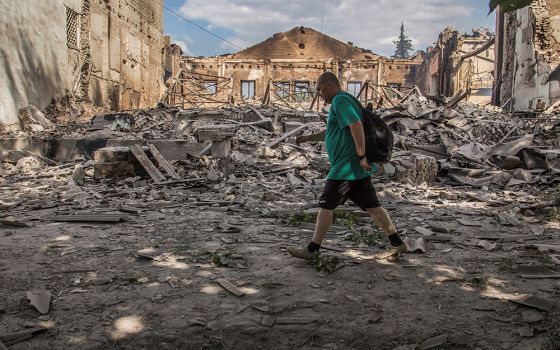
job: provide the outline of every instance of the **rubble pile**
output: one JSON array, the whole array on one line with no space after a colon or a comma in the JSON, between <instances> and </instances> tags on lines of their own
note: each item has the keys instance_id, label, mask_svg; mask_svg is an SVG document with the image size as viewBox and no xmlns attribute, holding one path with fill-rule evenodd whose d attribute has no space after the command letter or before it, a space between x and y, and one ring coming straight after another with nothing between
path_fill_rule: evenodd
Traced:
<instances>
[{"instance_id":1,"label":"rubble pile","mask_svg":"<svg viewBox=\"0 0 560 350\"><path fill-rule=\"evenodd\" d=\"M532 183L547 184L558 181L560 139L560 119L553 116L531 112L511 114L504 113L497 107L480 108L468 103L461 103L459 94L447 101L440 99L429 99L419 94L418 90L414 89L397 107L379 112L386 122L395 130L397 147L437 158L439 165L438 174L442 183L478 186L508 186Z\"/></svg>"},{"instance_id":2,"label":"rubble pile","mask_svg":"<svg viewBox=\"0 0 560 350\"><path fill-rule=\"evenodd\" d=\"M313 233L317 207L329 167L323 142L296 144L295 136L323 131L325 113L302 113L249 106L215 110L185 110L160 106L156 109L98 115L87 123L58 127L56 133L85 137L107 134L107 143L68 162L22 149L0 163L0 222L8 250L16 252L14 263L0 262L0 269L9 267L17 292L3 291L8 319L14 330L34 313L56 327L58 334L74 332L78 321L90 333L92 323L103 324L103 314L121 316L120 309L162 310L160 325L181 306L195 328L224 316L225 302L239 315L237 297L266 307L256 324L286 335L281 322L305 323L299 303L311 293L322 299L328 285L333 302L320 302L338 307L338 300L350 300L358 311L364 308L355 290L362 285L368 306L384 300L383 309L396 311L401 299L385 298L396 283L408 290L427 290L412 303L417 316L464 299L461 314L478 311L472 306L488 302L475 290L489 281L509 282L508 293L536 290L546 304L556 292L536 286L544 278L558 278L557 267L560 262L556 218L558 166L556 140L546 133L529 133L523 124L502 141L494 144L489 137L476 140L477 122L466 118L467 104L458 104L448 113L449 103L424 116L408 113L404 102L391 109L378 110L395 131L396 141L392 160L380 167L373 180L380 201L391 213L410 252L406 266L415 268L376 269L383 281L372 288L349 278L371 274L371 255L389 244L382 232L375 229L363 211L349 203L338 207L321 255L308 264L287 259L286 244L305 244ZM406 126L443 113L468 120L466 132L444 116L417 129ZM273 290L290 310L274 309L268 298L249 299L255 290L262 295ZM509 122L506 114L484 110L471 110L469 116L479 113L486 119ZM434 289L448 282L457 283L459 294L439 304L450 289ZM306 291L295 281L308 280L310 263L319 274ZM9 301L28 288L29 305ZM350 283L328 284L331 273ZM54 133L53 129L24 132L35 135ZM30 273L41 283L30 289ZM76 314L81 315L74 322L58 322ZM448 276L432 265L453 269ZM251 325L256 316L247 310L245 316ZM185 319L180 315L177 329L184 329ZM434 300L438 303L426 306L424 300ZM89 298L86 307L79 295ZM550 309L545 305L541 319ZM33 248L20 244L25 239ZM98 333L96 340L107 336Z\"/></svg>"},{"instance_id":3,"label":"rubble pile","mask_svg":"<svg viewBox=\"0 0 560 350\"><path fill-rule=\"evenodd\" d=\"M274 107L238 106L216 109L182 109L161 104L157 108L127 112L97 114L88 121L54 126L41 112L28 107L28 127L23 131L34 137L67 138L105 137L107 146L95 149L92 154L83 154L84 160L94 160L89 164L94 170L93 177L97 179L149 176L157 183L189 179L208 178L211 182L223 179L241 179L252 176L257 179L278 185L316 185L324 181L329 165L323 143L295 144L297 135L316 133L324 129L327 109L316 112L301 112ZM560 120L554 116L532 112L510 114L502 112L499 107L480 107L460 101L466 96L460 93L449 99L422 96L417 89L413 89L406 95L391 103L395 107L376 110L395 133L395 151L391 161L382 165L376 176L378 181L388 180L418 184L422 182L481 187L493 185L503 187L531 184L550 184L558 181L560 170L559 146ZM52 105L47 114L62 110L71 114L83 107L70 108L67 100L65 104ZM174 142L186 147L171 151L157 141ZM18 156L5 158L15 164L30 153L19 152Z\"/></svg>"}]
</instances>

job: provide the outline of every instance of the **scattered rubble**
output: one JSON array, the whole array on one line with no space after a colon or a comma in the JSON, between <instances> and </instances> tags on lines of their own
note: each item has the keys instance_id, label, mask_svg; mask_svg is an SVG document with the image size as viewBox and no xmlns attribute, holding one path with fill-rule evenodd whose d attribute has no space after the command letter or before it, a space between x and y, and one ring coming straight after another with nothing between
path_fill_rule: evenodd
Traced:
<instances>
[{"instance_id":1,"label":"scattered rubble","mask_svg":"<svg viewBox=\"0 0 560 350\"><path fill-rule=\"evenodd\" d=\"M84 321L76 321L77 327L91 329L84 322L100 323L92 337L105 338L104 329L116 327L118 317L128 317L122 310L136 310L152 322L163 322L153 306L172 316L171 305L192 320L189 328L239 333L262 327L273 333L294 325L309 330L316 322L340 329L349 310L369 326L392 328L402 306L439 333L417 331L402 341L411 348L461 344L464 334L456 329L473 329L479 340L486 337L459 313L475 312L477 323L483 311L471 309L473 304L510 299L522 308L515 314L492 315L495 319L535 320L511 329L511 321L497 326L502 334L515 334L515 341L539 339L545 316L529 314L527 310L550 314L554 308L551 301L556 289L545 283L557 278L559 268L557 227L547 210L557 206L558 158L558 121L551 115L533 116L504 114L497 108L478 108L459 101L431 100L413 90L393 102L394 108L377 110L394 129L396 142L392 161L383 165L373 178L380 200L391 213L410 250L415 252L385 265L373 263L373 256L388 243L364 213L348 204L337 209L323 252L311 265L288 259L284 247L289 244L304 244L313 232L317 203L330 165L321 142L295 143L296 136L322 131L324 112L300 112L269 107L243 106L209 110L186 110L162 105L154 109L95 116L93 121L30 133L35 137L57 137L59 145L69 140L96 140L69 151L46 152L40 148L3 151L0 176L0 234L17 253L16 265L34 257L39 263L33 273L50 276L47 288L52 291L50 308L40 321L55 322L58 331L72 333L67 303L78 310ZM28 273L0 258L0 271L10 273L21 290L29 290ZM242 301L267 308L264 317L253 309L235 314ZM30 316L16 312L6 317L14 329ZM484 295L498 290L524 297L488 299ZM35 249L18 251L23 236ZM442 325L435 313L454 319ZM4 308L18 311L19 303L8 303ZM91 304L84 304L79 297L86 295ZM4 290L1 297L13 297L12 293ZM330 337L321 332L324 345Z\"/></svg>"}]
</instances>

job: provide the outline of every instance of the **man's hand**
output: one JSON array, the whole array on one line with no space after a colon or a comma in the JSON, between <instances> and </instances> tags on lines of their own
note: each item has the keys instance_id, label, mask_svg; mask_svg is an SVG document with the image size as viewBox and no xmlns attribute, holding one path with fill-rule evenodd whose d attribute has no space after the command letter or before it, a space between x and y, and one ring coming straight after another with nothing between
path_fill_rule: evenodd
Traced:
<instances>
[{"instance_id":1,"label":"man's hand","mask_svg":"<svg viewBox=\"0 0 560 350\"><path fill-rule=\"evenodd\" d=\"M360 161L360 164L363 169L367 171L371 171L371 167L368 162L367 157L363 157Z\"/></svg>"}]
</instances>

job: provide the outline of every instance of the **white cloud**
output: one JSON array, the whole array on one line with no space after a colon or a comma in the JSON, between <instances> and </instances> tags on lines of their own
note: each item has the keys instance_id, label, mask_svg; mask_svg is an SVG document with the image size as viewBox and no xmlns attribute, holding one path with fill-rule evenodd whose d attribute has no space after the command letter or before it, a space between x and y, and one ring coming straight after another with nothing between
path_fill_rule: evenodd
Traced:
<instances>
[{"instance_id":1,"label":"white cloud","mask_svg":"<svg viewBox=\"0 0 560 350\"><path fill-rule=\"evenodd\" d=\"M220 47L221 48L226 51L226 52L231 53L235 52L239 50L239 47L243 48L248 47L254 44L242 39L243 38L237 37L227 37L229 38L225 38L229 41L229 43L224 41L221 42Z\"/></svg>"},{"instance_id":2,"label":"white cloud","mask_svg":"<svg viewBox=\"0 0 560 350\"><path fill-rule=\"evenodd\" d=\"M414 49L424 49L436 40L438 35L448 24L458 22L473 13L474 8L459 4L453 0L357 0L325 0L325 12L323 32L344 42L351 41L356 45L381 54L390 55L394 50L393 41L399 33L401 21L405 23L405 32L413 41ZM210 29L219 27L231 30L234 34L231 40L243 47L249 46L266 39L276 32L282 32L301 25L319 30L321 26L322 0L311 0L305 1L297 0L186 0L180 10L187 18L207 21ZM224 44L223 49L229 44Z\"/></svg>"},{"instance_id":3,"label":"white cloud","mask_svg":"<svg viewBox=\"0 0 560 350\"><path fill-rule=\"evenodd\" d=\"M177 37L173 35L170 35L171 42L180 46L183 52L183 54L188 55L192 55L192 53L189 47L193 42L193 40L187 36Z\"/></svg>"}]
</instances>

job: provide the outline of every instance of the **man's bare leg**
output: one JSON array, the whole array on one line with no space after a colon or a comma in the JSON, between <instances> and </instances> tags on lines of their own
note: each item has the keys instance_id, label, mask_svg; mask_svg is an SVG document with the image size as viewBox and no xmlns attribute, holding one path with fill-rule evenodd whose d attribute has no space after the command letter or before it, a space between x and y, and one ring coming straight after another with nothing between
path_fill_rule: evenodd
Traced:
<instances>
[{"instance_id":1,"label":"man's bare leg","mask_svg":"<svg viewBox=\"0 0 560 350\"><path fill-rule=\"evenodd\" d=\"M293 256L299 258L308 260L312 258L314 253L319 250L321 244L332 223L333 217L333 210L326 209L320 208L317 217L314 234L312 241L308 245L301 248L295 247L288 247L288 252Z\"/></svg>"},{"instance_id":2,"label":"man's bare leg","mask_svg":"<svg viewBox=\"0 0 560 350\"><path fill-rule=\"evenodd\" d=\"M368 212L374 223L382 229L384 233L388 236L397 232L396 228L393 222L388 213L384 208L380 206L381 207L367 209Z\"/></svg>"},{"instance_id":3,"label":"man's bare leg","mask_svg":"<svg viewBox=\"0 0 560 350\"><path fill-rule=\"evenodd\" d=\"M394 257L398 255L407 251L406 245L404 243L398 235L397 230L391 218L387 212L383 207L379 207L375 208L368 208L367 210L375 224L379 226L387 236L392 246L386 251L376 256L377 259L386 259Z\"/></svg>"},{"instance_id":4,"label":"man's bare leg","mask_svg":"<svg viewBox=\"0 0 560 350\"><path fill-rule=\"evenodd\" d=\"M320 245L332 223L333 217L333 210L326 209L320 208L317 217L314 235L312 240L315 244Z\"/></svg>"}]
</instances>

